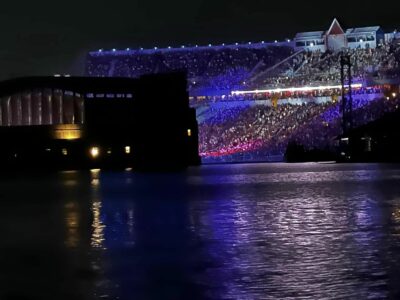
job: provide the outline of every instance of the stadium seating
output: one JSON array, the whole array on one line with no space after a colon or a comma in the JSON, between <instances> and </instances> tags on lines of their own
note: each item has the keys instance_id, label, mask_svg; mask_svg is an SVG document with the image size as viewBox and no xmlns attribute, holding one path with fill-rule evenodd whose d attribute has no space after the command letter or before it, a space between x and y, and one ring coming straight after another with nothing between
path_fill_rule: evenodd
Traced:
<instances>
[{"instance_id":1,"label":"stadium seating","mask_svg":"<svg viewBox=\"0 0 400 300\"><path fill-rule=\"evenodd\" d=\"M303 50L296 52L291 47L281 46L250 47L252 46L196 48L131 51L112 53L91 53L88 58L87 75L94 76L136 77L143 74L165 72L184 69L188 72L190 101L191 105L196 108L199 127L200 152L204 162L257 161L269 161L282 160L288 143L292 141L303 145L305 149L331 149L335 144L335 138L341 133L340 90L340 56L348 53L352 62L353 81L365 87L353 89L354 124L358 126L376 119L386 112L398 109L399 101L398 94L388 99L384 96L382 87L377 85L366 88L365 82L398 76L400 67L400 46L395 44L388 44L372 49L347 49L337 52L310 52ZM328 89L321 89L272 92L231 93L236 90L261 90L303 87L315 87L328 85L336 86Z\"/></svg>"}]
</instances>

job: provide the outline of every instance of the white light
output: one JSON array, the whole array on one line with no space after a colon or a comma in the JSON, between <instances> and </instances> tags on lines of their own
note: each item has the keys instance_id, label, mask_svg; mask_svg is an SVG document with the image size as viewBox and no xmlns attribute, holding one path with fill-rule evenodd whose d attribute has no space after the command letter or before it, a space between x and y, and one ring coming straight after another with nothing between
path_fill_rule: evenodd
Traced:
<instances>
[{"instance_id":1,"label":"white light","mask_svg":"<svg viewBox=\"0 0 400 300\"><path fill-rule=\"evenodd\" d=\"M266 42L264 41L260 42L263 44Z\"/></svg>"},{"instance_id":2,"label":"white light","mask_svg":"<svg viewBox=\"0 0 400 300\"><path fill-rule=\"evenodd\" d=\"M314 43L310 43L310 46L313 47L314 45Z\"/></svg>"},{"instance_id":3,"label":"white light","mask_svg":"<svg viewBox=\"0 0 400 300\"><path fill-rule=\"evenodd\" d=\"M248 42L249 45L251 45L251 42Z\"/></svg>"},{"instance_id":4,"label":"white light","mask_svg":"<svg viewBox=\"0 0 400 300\"><path fill-rule=\"evenodd\" d=\"M235 45L237 46L238 44L236 41Z\"/></svg>"},{"instance_id":5,"label":"white light","mask_svg":"<svg viewBox=\"0 0 400 300\"><path fill-rule=\"evenodd\" d=\"M90 150L90 154L92 157L93 158L97 158L99 156L100 152L99 148L97 147L91 147Z\"/></svg>"},{"instance_id":6,"label":"white light","mask_svg":"<svg viewBox=\"0 0 400 300\"><path fill-rule=\"evenodd\" d=\"M102 52L104 50L100 49L99 48L98 52Z\"/></svg>"},{"instance_id":7,"label":"white light","mask_svg":"<svg viewBox=\"0 0 400 300\"><path fill-rule=\"evenodd\" d=\"M140 48L140 50L144 50L144 48Z\"/></svg>"},{"instance_id":8,"label":"white light","mask_svg":"<svg viewBox=\"0 0 400 300\"><path fill-rule=\"evenodd\" d=\"M156 50L159 48L155 47L153 48Z\"/></svg>"},{"instance_id":9,"label":"white light","mask_svg":"<svg viewBox=\"0 0 400 300\"><path fill-rule=\"evenodd\" d=\"M66 148L63 148L62 150L62 154L65 156L69 155L68 154L68 152Z\"/></svg>"},{"instance_id":10,"label":"white light","mask_svg":"<svg viewBox=\"0 0 400 300\"><path fill-rule=\"evenodd\" d=\"M225 46L225 43L222 43L222 46Z\"/></svg>"},{"instance_id":11,"label":"white light","mask_svg":"<svg viewBox=\"0 0 400 300\"><path fill-rule=\"evenodd\" d=\"M210 47L213 45L211 44L207 45Z\"/></svg>"},{"instance_id":12,"label":"white light","mask_svg":"<svg viewBox=\"0 0 400 300\"><path fill-rule=\"evenodd\" d=\"M277 93L284 92L289 91L287 92L304 91L324 90L333 89L341 89L341 85L334 85L330 86L326 86L306 87L298 87L284 88L270 89L258 90L238 91L232 91L231 94L236 95L246 94L263 93ZM362 84L358 83L356 84L352 84L351 87L354 88L358 88L362 87ZM245 82L242 83L245 84Z\"/></svg>"},{"instance_id":13,"label":"white light","mask_svg":"<svg viewBox=\"0 0 400 300\"><path fill-rule=\"evenodd\" d=\"M130 51L130 48L126 48L127 51Z\"/></svg>"},{"instance_id":14,"label":"white light","mask_svg":"<svg viewBox=\"0 0 400 300\"><path fill-rule=\"evenodd\" d=\"M287 38L287 42L290 42L292 40L288 39Z\"/></svg>"},{"instance_id":15,"label":"white light","mask_svg":"<svg viewBox=\"0 0 400 300\"><path fill-rule=\"evenodd\" d=\"M129 146L125 146L125 152L126 154L130 154L131 152L131 147Z\"/></svg>"},{"instance_id":16,"label":"white light","mask_svg":"<svg viewBox=\"0 0 400 300\"><path fill-rule=\"evenodd\" d=\"M276 40L273 42L277 43L279 41Z\"/></svg>"},{"instance_id":17,"label":"white light","mask_svg":"<svg viewBox=\"0 0 400 300\"><path fill-rule=\"evenodd\" d=\"M61 75L59 74L54 74L54 77L61 77Z\"/></svg>"},{"instance_id":18,"label":"white light","mask_svg":"<svg viewBox=\"0 0 400 300\"><path fill-rule=\"evenodd\" d=\"M116 50L117 49L113 48L112 51L115 52Z\"/></svg>"},{"instance_id":19,"label":"white light","mask_svg":"<svg viewBox=\"0 0 400 300\"><path fill-rule=\"evenodd\" d=\"M191 129L187 129L187 133L188 137L191 137L192 136L192 132Z\"/></svg>"},{"instance_id":20,"label":"white light","mask_svg":"<svg viewBox=\"0 0 400 300\"><path fill-rule=\"evenodd\" d=\"M195 47L198 47L198 45L195 45Z\"/></svg>"},{"instance_id":21,"label":"white light","mask_svg":"<svg viewBox=\"0 0 400 300\"><path fill-rule=\"evenodd\" d=\"M65 74L64 77L70 77L72 75L68 74Z\"/></svg>"},{"instance_id":22,"label":"white light","mask_svg":"<svg viewBox=\"0 0 400 300\"><path fill-rule=\"evenodd\" d=\"M181 48L185 48L184 44L183 46L182 44Z\"/></svg>"},{"instance_id":23,"label":"white light","mask_svg":"<svg viewBox=\"0 0 400 300\"><path fill-rule=\"evenodd\" d=\"M392 94L393 97L396 97L397 95L394 91Z\"/></svg>"},{"instance_id":24,"label":"white light","mask_svg":"<svg viewBox=\"0 0 400 300\"><path fill-rule=\"evenodd\" d=\"M168 49L171 49L171 46L168 46Z\"/></svg>"},{"instance_id":25,"label":"white light","mask_svg":"<svg viewBox=\"0 0 400 300\"><path fill-rule=\"evenodd\" d=\"M363 39L358 40L361 42L363 42Z\"/></svg>"}]
</instances>

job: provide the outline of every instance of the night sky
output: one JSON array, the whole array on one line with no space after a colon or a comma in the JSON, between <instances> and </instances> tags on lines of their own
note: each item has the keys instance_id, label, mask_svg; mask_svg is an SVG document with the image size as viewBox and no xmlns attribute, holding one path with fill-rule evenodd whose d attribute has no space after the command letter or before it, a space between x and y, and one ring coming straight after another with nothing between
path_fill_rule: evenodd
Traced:
<instances>
[{"instance_id":1,"label":"night sky","mask_svg":"<svg viewBox=\"0 0 400 300\"><path fill-rule=\"evenodd\" d=\"M258 0L162 0L132 1L115 0L111 1L71 0L62 2L54 0L3 1L0 13L1 46L0 51L0 79L29 75L45 75L57 73L79 75L83 74L86 51L100 48L153 47L180 46L178 45L257 41L290 38L300 31L326 30L334 17L337 17L344 28L356 26L380 25L387 29L400 28L400 1L386 0L376 1L376 5L369 1L295 1L297 2Z\"/></svg>"}]
</instances>

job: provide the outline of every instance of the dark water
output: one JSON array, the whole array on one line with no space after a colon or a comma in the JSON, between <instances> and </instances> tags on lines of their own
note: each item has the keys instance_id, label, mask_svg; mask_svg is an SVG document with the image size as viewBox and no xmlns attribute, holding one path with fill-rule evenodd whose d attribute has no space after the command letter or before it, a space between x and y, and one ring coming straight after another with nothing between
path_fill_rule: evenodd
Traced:
<instances>
[{"instance_id":1,"label":"dark water","mask_svg":"<svg viewBox=\"0 0 400 300\"><path fill-rule=\"evenodd\" d=\"M243 165L205 166L180 174L134 174L130 172L68 172L34 176L10 175L0 179L0 299L255 299L400 299L400 165L271 164Z\"/></svg>"}]
</instances>

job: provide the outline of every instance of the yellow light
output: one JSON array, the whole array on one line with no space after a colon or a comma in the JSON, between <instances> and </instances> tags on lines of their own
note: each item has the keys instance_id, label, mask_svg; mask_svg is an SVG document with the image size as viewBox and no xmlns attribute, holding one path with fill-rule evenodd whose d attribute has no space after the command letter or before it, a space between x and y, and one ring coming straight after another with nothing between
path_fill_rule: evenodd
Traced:
<instances>
[{"instance_id":1,"label":"yellow light","mask_svg":"<svg viewBox=\"0 0 400 300\"><path fill-rule=\"evenodd\" d=\"M52 127L52 136L54 139L63 140L71 140L80 139L82 136L82 130L80 125L72 124L61 124Z\"/></svg>"},{"instance_id":2,"label":"yellow light","mask_svg":"<svg viewBox=\"0 0 400 300\"><path fill-rule=\"evenodd\" d=\"M187 129L187 133L188 137L191 137L192 135L191 129Z\"/></svg>"},{"instance_id":3,"label":"yellow light","mask_svg":"<svg viewBox=\"0 0 400 300\"><path fill-rule=\"evenodd\" d=\"M129 146L125 146L125 152L126 154L130 154L131 152L131 147Z\"/></svg>"},{"instance_id":4,"label":"yellow light","mask_svg":"<svg viewBox=\"0 0 400 300\"><path fill-rule=\"evenodd\" d=\"M97 158L99 156L100 152L99 148L97 147L93 147L90 149L90 153L92 157L93 158Z\"/></svg>"},{"instance_id":5,"label":"yellow light","mask_svg":"<svg viewBox=\"0 0 400 300\"><path fill-rule=\"evenodd\" d=\"M392 94L392 95L394 99L397 95L394 91Z\"/></svg>"}]
</instances>

